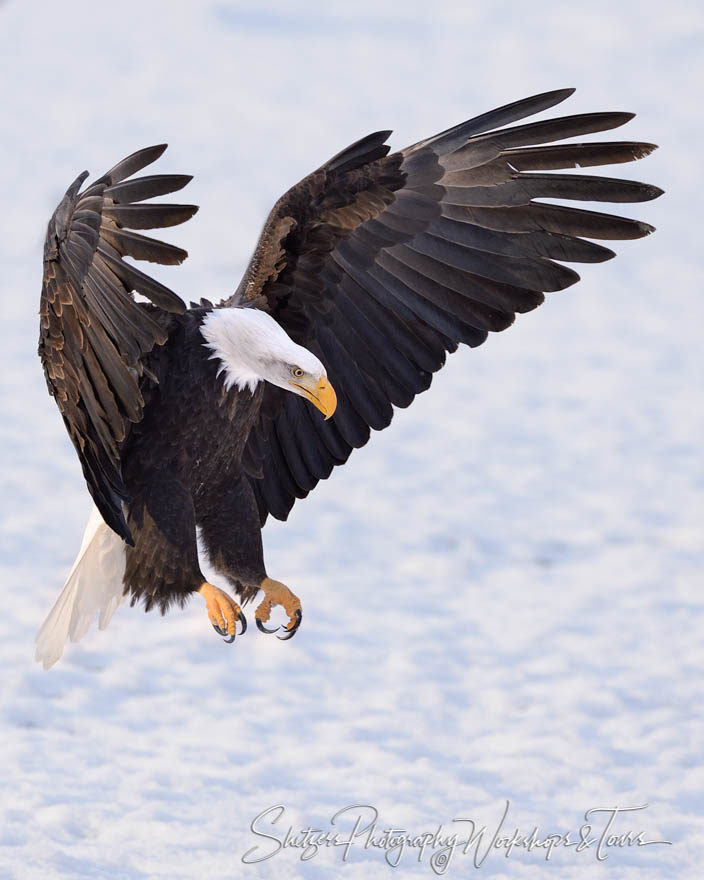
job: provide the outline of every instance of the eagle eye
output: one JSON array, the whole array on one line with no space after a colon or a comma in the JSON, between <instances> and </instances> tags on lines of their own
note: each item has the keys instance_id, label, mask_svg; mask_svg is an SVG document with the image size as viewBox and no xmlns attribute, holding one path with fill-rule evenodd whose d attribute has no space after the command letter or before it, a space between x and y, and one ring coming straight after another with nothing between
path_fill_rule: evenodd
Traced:
<instances>
[{"instance_id":1,"label":"eagle eye","mask_svg":"<svg viewBox=\"0 0 704 880\"><path fill-rule=\"evenodd\" d=\"M291 371L292 375L297 378L301 378L304 374L304 370L299 367L295 367L291 369Z\"/></svg>"}]
</instances>

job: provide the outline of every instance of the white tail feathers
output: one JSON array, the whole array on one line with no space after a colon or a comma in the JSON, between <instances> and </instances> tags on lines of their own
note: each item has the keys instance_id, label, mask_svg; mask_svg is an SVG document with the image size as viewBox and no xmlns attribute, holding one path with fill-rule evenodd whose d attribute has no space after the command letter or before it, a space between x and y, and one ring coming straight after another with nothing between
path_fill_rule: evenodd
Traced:
<instances>
[{"instance_id":1,"label":"white tail feathers","mask_svg":"<svg viewBox=\"0 0 704 880\"><path fill-rule=\"evenodd\" d=\"M44 669L50 668L62 655L67 638L76 643L84 636L95 616L99 612L99 630L105 629L114 612L124 599L123 590L123 579L125 568L124 541L105 524L97 508L93 506L84 534L80 550L61 592L49 614L37 633L35 659L43 664Z\"/></svg>"}]
</instances>

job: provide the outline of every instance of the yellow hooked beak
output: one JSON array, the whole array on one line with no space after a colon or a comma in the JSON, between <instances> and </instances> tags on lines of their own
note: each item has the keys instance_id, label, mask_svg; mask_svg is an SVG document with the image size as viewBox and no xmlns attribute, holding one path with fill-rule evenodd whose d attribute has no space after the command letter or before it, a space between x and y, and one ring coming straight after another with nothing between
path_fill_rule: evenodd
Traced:
<instances>
[{"instance_id":1,"label":"yellow hooked beak","mask_svg":"<svg viewBox=\"0 0 704 880\"><path fill-rule=\"evenodd\" d=\"M301 391L306 398L319 410L324 414L326 420L330 418L334 413L337 405L337 399L336 394L332 386L324 376L315 386L291 381L290 384Z\"/></svg>"}]
</instances>

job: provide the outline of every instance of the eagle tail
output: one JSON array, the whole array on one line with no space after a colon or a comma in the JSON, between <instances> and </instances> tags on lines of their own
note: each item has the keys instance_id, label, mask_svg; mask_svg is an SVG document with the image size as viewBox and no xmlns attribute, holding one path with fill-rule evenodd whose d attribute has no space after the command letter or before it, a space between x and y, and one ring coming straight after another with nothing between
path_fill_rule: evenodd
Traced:
<instances>
[{"instance_id":1,"label":"eagle tail","mask_svg":"<svg viewBox=\"0 0 704 880\"><path fill-rule=\"evenodd\" d=\"M105 629L113 614L125 598L123 592L123 579L125 568L125 543L104 521L98 510L94 505L86 526L80 550L59 596L37 634L35 658L46 670L56 663L62 655L67 638L76 643L84 636L97 612L99 615L99 629Z\"/></svg>"}]
</instances>

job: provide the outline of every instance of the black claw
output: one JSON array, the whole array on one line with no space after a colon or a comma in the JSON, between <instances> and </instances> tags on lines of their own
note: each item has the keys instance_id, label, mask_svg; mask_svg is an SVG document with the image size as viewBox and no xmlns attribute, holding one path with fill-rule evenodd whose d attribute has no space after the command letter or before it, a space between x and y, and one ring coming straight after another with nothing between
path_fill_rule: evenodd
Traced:
<instances>
[{"instance_id":1,"label":"black claw","mask_svg":"<svg viewBox=\"0 0 704 880\"><path fill-rule=\"evenodd\" d=\"M296 619L293 624L289 627L285 628L286 635L281 635L277 636L278 639L283 640L287 640L293 637L297 631L300 626L302 618L302 613L300 609L296 609L294 613Z\"/></svg>"},{"instance_id":2,"label":"black claw","mask_svg":"<svg viewBox=\"0 0 704 880\"><path fill-rule=\"evenodd\" d=\"M257 628L263 633L268 634L272 634L277 632L279 628L271 629L266 628L263 624L259 619L255 617L256 623Z\"/></svg>"},{"instance_id":3,"label":"black claw","mask_svg":"<svg viewBox=\"0 0 704 880\"><path fill-rule=\"evenodd\" d=\"M222 628L212 623L213 628L220 636L224 637L225 643L232 644L235 640L236 634L228 635L227 628ZM240 635L246 631L247 627L247 621L243 614L240 611L238 618L241 624L241 630Z\"/></svg>"},{"instance_id":4,"label":"black claw","mask_svg":"<svg viewBox=\"0 0 704 880\"><path fill-rule=\"evenodd\" d=\"M297 631L297 626L289 630L285 629L286 635L277 635L278 640L288 640L295 635Z\"/></svg>"}]
</instances>

